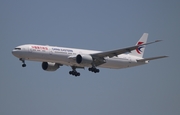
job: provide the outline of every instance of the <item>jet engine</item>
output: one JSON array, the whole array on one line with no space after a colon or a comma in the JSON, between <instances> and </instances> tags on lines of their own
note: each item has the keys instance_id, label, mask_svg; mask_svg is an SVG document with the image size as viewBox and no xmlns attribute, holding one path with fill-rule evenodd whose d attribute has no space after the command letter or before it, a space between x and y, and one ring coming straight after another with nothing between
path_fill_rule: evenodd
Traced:
<instances>
[{"instance_id":1,"label":"jet engine","mask_svg":"<svg viewBox=\"0 0 180 115\"><path fill-rule=\"evenodd\" d=\"M92 56L88 55L82 55L78 54L76 57L76 63L83 65L90 65L93 61L93 60Z\"/></svg>"},{"instance_id":2,"label":"jet engine","mask_svg":"<svg viewBox=\"0 0 180 115\"><path fill-rule=\"evenodd\" d=\"M43 62L42 65L42 69L46 71L55 71L59 68L59 64L55 63L47 62Z\"/></svg>"}]
</instances>

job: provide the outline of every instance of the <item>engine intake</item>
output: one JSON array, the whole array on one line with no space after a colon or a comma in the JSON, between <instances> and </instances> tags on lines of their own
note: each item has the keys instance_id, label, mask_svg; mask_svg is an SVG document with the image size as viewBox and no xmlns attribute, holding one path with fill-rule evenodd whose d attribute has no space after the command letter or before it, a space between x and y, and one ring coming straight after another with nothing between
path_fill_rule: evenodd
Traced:
<instances>
[{"instance_id":1,"label":"engine intake","mask_svg":"<svg viewBox=\"0 0 180 115\"><path fill-rule=\"evenodd\" d=\"M59 68L59 64L55 63L47 62L43 62L42 65L42 69L46 71L55 71Z\"/></svg>"},{"instance_id":2,"label":"engine intake","mask_svg":"<svg viewBox=\"0 0 180 115\"><path fill-rule=\"evenodd\" d=\"M78 64L87 65L91 64L93 61L93 60L92 56L88 55L82 55L78 54L76 57L76 61Z\"/></svg>"}]
</instances>

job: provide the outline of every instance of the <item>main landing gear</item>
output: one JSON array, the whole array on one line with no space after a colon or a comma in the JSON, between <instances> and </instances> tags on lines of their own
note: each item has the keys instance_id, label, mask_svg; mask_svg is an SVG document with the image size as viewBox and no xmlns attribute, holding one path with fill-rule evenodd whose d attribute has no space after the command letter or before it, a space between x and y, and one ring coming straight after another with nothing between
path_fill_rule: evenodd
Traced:
<instances>
[{"instance_id":1,"label":"main landing gear","mask_svg":"<svg viewBox=\"0 0 180 115\"><path fill-rule=\"evenodd\" d=\"M95 73L99 73L100 71L100 70L94 67L92 67L88 69L90 71Z\"/></svg>"},{"instance_id":2,"label":"main landing gear","mask_svg":"<svg viewBox=\"0 0 180 115\"><path fill-rule=\"evenodd\" d=\"M72 71L69 71L69 74L75 76L75 77L80 76L80 73L76 71L76 68L78 67L74 66L70 66L72 67ZM90 67L92 68L88 68L88 70L95 73L99 73L101 71L94 66Z\"/></svg>"},{"instance_id":3,"label":"main landing gear","mask_svg":"<svg viewBox=\"0 0 180 115\"><path fill-rule=\"evenodd\" d=\"M22 67L26 67L25 60L21 58L18 60L22 61L23 65L22 63Z\"/></svg>"},{"instance_id":4,"label":"main landing gear","mask_svg":"<svg viewBox=\"0 0 180 115\"><path fill-rule=\"evenodd\" d=\"M72 67L72 71L69 71L69 74L75 76L75 77L80 76L80 73L76 71L76 68L74 67Z\"/></svg>"}]
</instances>

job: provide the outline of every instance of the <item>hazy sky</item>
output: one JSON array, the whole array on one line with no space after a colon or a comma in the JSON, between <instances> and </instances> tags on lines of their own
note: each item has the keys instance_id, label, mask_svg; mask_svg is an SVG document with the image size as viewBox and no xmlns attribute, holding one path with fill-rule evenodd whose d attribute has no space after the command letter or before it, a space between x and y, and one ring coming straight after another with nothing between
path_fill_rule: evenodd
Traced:
<instances>
[{"instance_id":1,"label":"hazy sky","mask_svg":"<svg viewBox=\"0 0 180 115\"><path fill-rule=\"evenodd\" d=\"M180 42L180 0L122 0L68 0L29 0L0 0L0 47L1 51L0 58L0 114L4 115L91 115L180 115L180 65L179 56ZM171 57L153 61L147 65L126 69L115 70L113 69L105 69L99 68L101 72L97 74L92 73L87 70L78 70L82 75L76 78L68 74L72 68L65 66L54 72L47 72L41 69L41 62L34 62L26 61L27 67L23 69L19 60L11 54L12 49L19 45L30 43L70 47L100 50L110 50L134 45L144 32L150 33L148 41L153 41L157 39L163 40L163 42L150 45L146 47L145 57L150 57L162 55L167 55Z\"/></svg>"}]
</instances>

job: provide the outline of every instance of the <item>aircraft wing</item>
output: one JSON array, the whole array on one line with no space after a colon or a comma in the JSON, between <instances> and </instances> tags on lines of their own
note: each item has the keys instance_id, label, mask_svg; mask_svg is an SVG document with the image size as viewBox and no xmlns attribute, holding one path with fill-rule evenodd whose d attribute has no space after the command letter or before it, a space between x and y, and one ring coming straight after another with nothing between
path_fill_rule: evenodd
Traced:
<instances>
[{"instance_id":1,"label":"aircraft wing","mask_svg":"<svg viewBox=\"0 0 180 115\"><path fill-rule=\"evenodd\" d=\"M154 43L162 41L160 40L156 40L156 41L143 44L129 47L115 50L108 51L92 54L90 55L94 58L100 58L104 59L104 57L108 57L111 58L118 55L125 53L130 52L136 49L140 46L148 45Z\"/></svg>"},{"instance_id":2,"label":"aircraft wing","mask_svg":"<svg viewBox=\"0 0 180 115\"><path fill-rule=\"evenodd\" d=\"M108 51L101 52L92 54L90 54L94 59L94 64L97 66L102 65L100 64L106 63L104 58L107 57L111 58L115 56L117 56L124 53L130 52L136 49L140 46L148 45L154 43L162 41L163 40L156 40L156 41L143 44L138 45L125 48L119 49Z\"/></svg>"}]
</instances>

